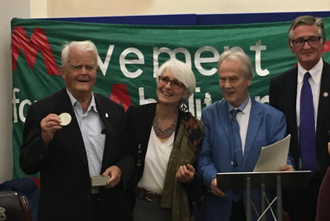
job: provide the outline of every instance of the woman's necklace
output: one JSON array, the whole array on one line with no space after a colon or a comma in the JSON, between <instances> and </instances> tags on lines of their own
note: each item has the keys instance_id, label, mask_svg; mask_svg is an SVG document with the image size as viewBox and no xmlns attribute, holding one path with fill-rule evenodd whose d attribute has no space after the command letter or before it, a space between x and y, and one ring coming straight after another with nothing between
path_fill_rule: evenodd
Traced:
<instances>
[{"instance_id":1,"label":"woman's necklace","mask_svg":"<svg viewBox=\"0 0 330 221\"><path fill-rule=\"evenodd\" d=\"M170 137L175 130L176 130L177 122L177 117L176 117L171 126L167 128L164 130L161 129L158 121L157 114L156 112L155 115L153 122L153 127L155 132L157 136L157 137L162 138L166 138Z\"/></svg>"}]
</instances>

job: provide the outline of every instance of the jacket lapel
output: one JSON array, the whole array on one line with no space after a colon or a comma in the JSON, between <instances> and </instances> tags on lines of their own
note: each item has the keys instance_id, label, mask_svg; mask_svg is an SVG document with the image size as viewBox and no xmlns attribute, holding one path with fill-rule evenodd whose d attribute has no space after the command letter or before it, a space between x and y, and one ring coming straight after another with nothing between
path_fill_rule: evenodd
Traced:
<instances>
[{"instance_id":1,"label":"jacket lapel","mask_svg":"<svg viewBox=\"0 0 330 221\"><path fill-rule=\"evenodd\" d=\"M319 102L318 111L316 136L318 136L320 132L322 125L326 118L325 117L329 111L330 87L330 66L328 63L324 62L323 70L322 72L320 89Z\"/></svg>"},{"instance_id":2,"label":"jacket lapel","mask_svg":"<svg viewBox=\"0 0 330 221\"><path fill-rule=\"evenodd\" d=\"M76 118L70 99L67 93L65 87L60 94L60 98L58 103L60 107L60 114L64 112L66 112L70 114L72 118L71 122L66 126L65 125L62 129L66 131L69 137L68 142L72 141L72 146L76 149L79 155L83 161L87 168L88 164L86 152L84 144L79 125Z\"/></svg>"},{"instance_id":3,"label":"jacket lapel","mask_svg":"<svg viewBox=\"0 0 330 221\"><path fill-rule=\"evenodd\" d=\"M104 126L103 130L106 136L105 139L105 146L104 151L102 161L102 171L104 168L104 163L107 162L111 162L111 156L112 148L114 148L113 141L114 129L112 125L111 124L111 118L116 117L112 111L112 108L108 107L103 103L99 101L98 95L94 93L94 96L98 112ZM109 159L104 159L107 158Z\"/></svg>"},{"instance_id":4,"label":"jacket lapel","mask_svg":"<svg viewBox=\"0 0 330 221\"><path fill-rule=\"evenodd\" d=\"M283 84L285 84L286 97L285 101L282 102L286 103L284 105L288 108L285 108L289 111L285 111L290 114L288 114L288 118L292 120L286 120L292 122L291 126L295 127L291 129L291 131L295 131L296 134L297 132L297 124L296 107L297 87L297 79L298 71L297 67L293 69L292 68L292 72L290 72L287 79Z\"/></svg>"},{"instance_id":5,"label":"jacket lapel","mask_svg":"<svg viewBox=\"0 0 330 221\"><path fill-rule=\"evenodd\" d=\"M222 127L222 131L224 131L225 135L226 139L227 137L227 141L231 146L232 144L232 134L231 127L229 119L229 114L228 105L227 103L224 99L220 101L217 106L217 113L220 119L221 120L216 122L220 122L218 126Z\"/></svg>"},{"instance_id":6,"label":"jacket lapel","mask_svg":"<svg viewBox=\"0 0 330 221\"><path fill-rule=\"evenodd\" d=\"M250 113L248 126L246 140L244 150L243 164L244 166L243 171L244 169L248 159L252 148L253 148L254 141L260 126L261 122L263 118L263 113L259 107L258 109L258 103L252 97L251 99L251 109Z\"/></svg>"}]
</instances>

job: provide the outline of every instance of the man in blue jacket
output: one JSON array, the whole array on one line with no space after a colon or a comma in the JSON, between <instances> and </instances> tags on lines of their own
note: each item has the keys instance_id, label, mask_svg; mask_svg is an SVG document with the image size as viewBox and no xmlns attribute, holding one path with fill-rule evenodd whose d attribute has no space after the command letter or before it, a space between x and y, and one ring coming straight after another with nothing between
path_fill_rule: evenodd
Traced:
<instances>
[{"instance_id":1,"label":"man in blue jacket","mask_svg":"<svg viewBox=\"0 0 330 221\"><path fill-rule=\"evenodd\" d=\"M202 148L198 158L198 172L209 191L205 194L201 212L201 220L218 220L225 221L232 220L237 221L246 220L245 213L243 191L222 190L218 188L217 183L216 174L222 172L252 172L260 155L261 148L276 142L284 138L286 134L286 126L284 114L272 107L258 102L249 96L248 89L252 81L252 65L248 56L242 52L225 51L220 57L218 63L219 83L224 99L218 101L208 106L202 110L202 119L205 129L205 134L203 139ZM288 170L293 171L291 157L288 157L288 165L281 166L278 170ZM252 199L256 205L261 199L254 193Z\"/></svg>"}]
</instances>

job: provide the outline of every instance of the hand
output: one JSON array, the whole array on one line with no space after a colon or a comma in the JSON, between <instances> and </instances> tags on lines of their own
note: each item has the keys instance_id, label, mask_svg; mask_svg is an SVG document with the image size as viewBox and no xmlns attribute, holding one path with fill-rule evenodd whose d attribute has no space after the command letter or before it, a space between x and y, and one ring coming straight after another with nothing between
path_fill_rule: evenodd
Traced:
<instances>
[{"instance_id":1,"label":"hand","mask_svg":"<svg viewBox=\"0 0 330 221\"><path fill-rule=\"evenodd\" d=\"M283 165L276 170L278 171L294 171L294 170L291 165Z\"/></svg>"},{"instance_id":2,"label":"hand","mask_svg":"<svg viewBox=\"0 0 330 221\"><path fill-rule=\"evenodd\" d=\"M121 180L121 170L116 166L112 166L108 168L107 168L103 174L101 175L104 176L108 176L110 177L105 188L112 188L119 184Z\"/></svg>"},{"instance_id":3,"label":"hand","mask_svg":"<svg viewBox=\"0 0 330 221\"><path fill-rule=\"evenodd\" d=\"M194 177L195 169L192 165L188 164L186 165L184 165L180 166L176 174L176 177L179 182L190 182Z\"/></svg>"},{"instance_id":4,"label":"hand","mask_svg":"<svg viewBox=\"0 0 330 221\"><path fill-rule=\"evenodd\" d=\"M40 124L41 130L41 134L45 145L49 145L47 144L52 140L54 135L57 129L58 130L62 128L63 127L59 124L61 123L60 118L58 115L54 114L50 114L41 120Z\"/></svg>"},{"instance_id":5,"label":"hand","mask_svg":"<svg viewBox=\"0 0 330 221\"><path fill-rule=\"evenodd\" d=\"M220 190L217 186L217 179L215 178L211 181L210 188L212 193L219 197L223 197L227 196L227 194Z\"/></svg>"}]
</instances>

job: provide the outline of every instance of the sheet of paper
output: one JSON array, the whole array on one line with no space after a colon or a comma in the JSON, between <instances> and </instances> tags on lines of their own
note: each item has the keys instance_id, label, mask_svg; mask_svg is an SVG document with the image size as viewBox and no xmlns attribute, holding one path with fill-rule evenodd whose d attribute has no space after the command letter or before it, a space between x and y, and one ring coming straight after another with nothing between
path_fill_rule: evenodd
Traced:
<instances>
[{"instance_id":1,"label":"sheet of paper","mask_svg":"<svg viewBox=\"0 0 330 221\"><path fill-rule=\"evenodd\" d=\"M268 146L262 147L260 155L253 172L274 171L275 171L281 166L285 164L286 164L288 154L291 135L289 134L288 136L281 140Z\"/></svg>"}]
</instances>

